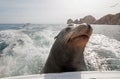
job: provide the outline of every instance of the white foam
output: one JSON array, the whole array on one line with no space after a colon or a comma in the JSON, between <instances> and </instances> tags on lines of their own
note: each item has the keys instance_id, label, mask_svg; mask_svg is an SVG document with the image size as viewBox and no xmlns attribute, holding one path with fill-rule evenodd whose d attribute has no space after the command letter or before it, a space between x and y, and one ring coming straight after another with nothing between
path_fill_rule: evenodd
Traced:
<instances>
[{"instance_id":1,"label":"white foam","mask_svg":"<svg viewBox=\"0 0 120 79\"><path fill-rule=\"evenodd\" d=\"M56 36L59 31L49 27L49 28L39 31L40 32L35 32L29 36L26 34L20 31L16 30L12 30L0 31L0 42L4 42L8 44L8 46L4 49L2 51L4 56L0 57L0 77L12 76L32 74L38 74L40 71L49 53L51 47L54 41L54 36ZM87 45L85 52L85 57L87 65L89 70L120 70L120 50L120 42L114 39L111 39L106 36L98 34L93 34L88 44Z\"/></svg>"},{"instance_id":2,"label":"white foam","mask_svg":"<svg viewBox=\"0 0 120 79\"><path fill-rule=\"evenodd\" d=\"M39 48L40 47L35 47L34 44L33 40L27 35L21 32L13 30L8 30L6 31L1 31L0 34L0 39L1 43L2 41L8 44L8 46L4 49L2 50L3 54L1 58L0 56L0 77L8 76L21 75L30 74L34 74L39 73L40 70L43 65L45 59L45 55L44 52L48 52L48 48L46 49L45 49L41 47Z\"/></svg>"},{"instance_id":3,"label":"white foam","mask_svg":"<svg viewBox=\"0 0 120 79\"><path fill-rule=\"evenodd\" d=\"M99 34L93 34L90 39L88 44L87 45L85 52L85 58L87 61L88 64L89 62L89 70L120 70L120 60L119 55L120 57L120 50L119 52L120 48L120 41L114 40L116 39L111 39L106 36Z\"/></svg>"}]
</instances>

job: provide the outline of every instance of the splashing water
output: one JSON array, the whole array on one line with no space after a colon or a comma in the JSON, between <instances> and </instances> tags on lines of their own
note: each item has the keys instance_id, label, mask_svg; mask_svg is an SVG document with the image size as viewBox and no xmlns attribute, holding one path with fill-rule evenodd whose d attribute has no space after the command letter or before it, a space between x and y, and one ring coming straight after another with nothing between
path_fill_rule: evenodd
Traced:
<instances>
[{"instance_id":1,"label":"splashing water","mask_svg":"<svg viewBox=\"0 0 120 79\"><path fill-rule=\"evenodd\" d=\"M90 70L108 70L106 71L111 70L120 70L120 62L119 64L120 60L120 41L114 40L116 39L111 39L106 36L98 34L93 34L86 48L85 52L85 56L89 71Z\"/></svg>"},{"instance_id":2,"label":"splashing water","mask_svg":"<svg viewBox=\"0 0 120 79\"><path fill-rule=\"evenodd\" d=\"M58 25L49 25L49 27L46 25L38 25L35 27L31 25L31 26L16 30L4 30L0 31L0 77L13 76L21 75L34 74L38 74L43 66L46 60L49 53L51 47L54 41L54 38L58 33L64 26ZM85 52L85 58L88 69L89 70L101 70L99 71L108 70L120 70L120 41L115 40L117 39L109 38L109 37L102 34L93 34L90 39L89 42L86 47Z\"/></svg>"}]
</instances>

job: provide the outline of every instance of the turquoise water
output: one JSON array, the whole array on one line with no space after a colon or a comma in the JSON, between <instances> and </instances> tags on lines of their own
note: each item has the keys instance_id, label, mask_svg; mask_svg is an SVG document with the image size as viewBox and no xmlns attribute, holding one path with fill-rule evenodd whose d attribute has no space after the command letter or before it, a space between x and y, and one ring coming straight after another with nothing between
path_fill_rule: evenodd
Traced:
<instances>
[{"instance_id":1,"label":"turquoise water","mask_svg":"<svg viewBox=\"0 0 120 79\"><path fill-rule=\"evenodd\" d=\"M51 47L54 41L54 38L60 31L61 30L67 26L68 25L56 24L46 24L48 25L42 24L31 24L26 26L23 24L0 24L0 77L15 76L19 75L38 74L43 66L46 60L49 53ZM86 47L85 54L85 59L87 67L89 71L113 71L115 70L120 71L120 26L118 25L92 25L93 29L93 33Z\"/></svg>"}]
</instances>

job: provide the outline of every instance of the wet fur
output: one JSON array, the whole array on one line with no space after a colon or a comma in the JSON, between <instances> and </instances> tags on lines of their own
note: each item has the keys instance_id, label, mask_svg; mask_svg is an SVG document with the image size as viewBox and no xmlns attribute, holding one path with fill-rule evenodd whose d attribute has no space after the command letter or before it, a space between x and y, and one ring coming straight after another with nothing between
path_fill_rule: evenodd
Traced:
<instances>
[{"instance_id":1,"label":"wet fur","mask_svg":"<svg viewBox=\"0 0 120 79\"><path fill-rule=\"evenodd\" d=\"M56 73L65 72L80 71L85 71L87 70L84 60L84 54L83 54L87 41L88 43L89 37L87 38L88 37L82 38L84 37L76 38L75 37L81 34L85 34L85 33L89 35L87 36L90 36L92 32L88 33L86 33L86 25L85 28L81 26L80 28L80 26L76 28L74 27L68 27L62 30L55 38L56 39L52 47L49 55L44 67L41 72L42 73Z\"/></svg>"}]
</instances>

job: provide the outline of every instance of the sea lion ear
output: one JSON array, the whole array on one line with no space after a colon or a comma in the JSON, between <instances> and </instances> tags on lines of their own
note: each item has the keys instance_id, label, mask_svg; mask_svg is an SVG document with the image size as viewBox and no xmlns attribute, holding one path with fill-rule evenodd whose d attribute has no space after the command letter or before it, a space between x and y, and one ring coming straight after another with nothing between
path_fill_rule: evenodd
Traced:
<instances>
[{"instance_id":1,"label":"sea lion ear","mask_svg":"<svg viewBox=\"0 0 120 79\"><path fill-rule=\"evenodd\" d=\"M62 32L58 33L59 34L55 36L54 39L57 39L61 33Z\"/></svg>"},{"instance_id":2,"label":"sea lion ear","mask_svg":"<svg viewBox=\"0 0 120 79\"><path fill-rule=\"evenodd\" d=\"M55 36L54 39L57 39L58 36Z\"/></svg>"}]
</instances>

